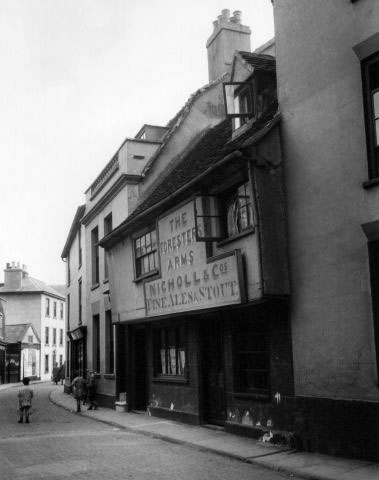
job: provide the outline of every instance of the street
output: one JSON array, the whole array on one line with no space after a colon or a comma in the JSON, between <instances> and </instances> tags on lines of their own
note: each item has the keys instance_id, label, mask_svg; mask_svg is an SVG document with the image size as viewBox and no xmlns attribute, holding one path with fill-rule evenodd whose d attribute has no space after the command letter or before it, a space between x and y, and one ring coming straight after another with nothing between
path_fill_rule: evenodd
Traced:
<instances>
[{"instance_id":1,"label":"street","mask_svg":"<svg viewBox=\"0 0 379 480\"><path fill-rule=\"evenodd\" d=\"M0 480L35 479L63 479L71 477L77 479L166 479L229 479L246 479L273 480L287 478L289 476L239 461L204 452L185 446L170 443L104 424L65 410L51 403L48 394L57 387L49 382L31 385L34 391L33 407L30 424L18 424L17 396L18 386L0 391Z\"/></svg>"}]
</instances>

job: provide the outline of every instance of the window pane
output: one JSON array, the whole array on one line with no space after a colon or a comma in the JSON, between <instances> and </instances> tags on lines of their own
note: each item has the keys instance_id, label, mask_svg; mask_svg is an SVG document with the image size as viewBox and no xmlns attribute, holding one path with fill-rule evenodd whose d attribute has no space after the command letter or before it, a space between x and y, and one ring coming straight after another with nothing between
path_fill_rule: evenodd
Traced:
<instances>
[{"instance_id":1,"label":"window pane","mask_svg":"<svg viewBox=\"0 0 379 480\"><path fill-rule=\"evenodd\" d=\"M144 257L143 258L143 273L145 273L149 272L149 258L150 257L146 256Z\"/></svg>"},{"instance_id":2,"label":"window pane","mask_svg":"<svg viewBox=\"0 0 379 480\"><path fill-rule=\"evenodd\" d=\"M375 118L379 118L379 91L378 91L373 94L373 96L374 114Z\"/></svg>"},{"instance_id":3,"label":"window pane","mask_svg":"<svg viewBox=\"0 0 379 480\"><path fill-rule=\"evenodd\" d=\"M146 253L146 249L145 236L143 236L140 238L141 246L141 255L144 255Z\"/></svg>"},{"instance_id":4,"label":"window pane","mask_svg":"<svg viewBox=\"0 0 379 480\"><path fill-rule=\"evenodd\" d=\"M149 271L153 271L155 268L155 255L154 253L150 253L148 259L149 257Z\"/></svg>"},{"instance_id":5,"label":"window pane","mask_svg":"<svg viewBox=\"0 0 379 480\"><path fill-rule=\"evenodd\" d=\"M375 122L376 139L376 145L379 146L379 120L378 118Z\"/></svg>"},{"instance_id":6,"label":"window pane","mask_svg":"<svg viewBox=\"0 0 379 480\"><path fill-rule=\"evenodd\" d=\"M152 248L153 250L157 248L157 239L156 232L154 229L151 233L151 238Z\"/></svg>"},{"instance_id":7,"label":"window pane","mask_svg":"<svg viewBox=\"0 0 379 480\"><path fill-rule=\"evenodd\" d=\"M141 275L142 274L141 269L141 259L138 259L136 262L136 273L137 277Z\"/></svg>"},{"instance_id":8,"label":"window pane","mask_svg":"<svg viewBox=\"0 0 379 480\"><path fill-rule=\"evenodd\" d=\"M228 236L236 235L234 234L238 233L238 227L238 225L237 227L238 219L238 210L236 207L236 203L234 199L229 199L227 206L227 232Z\"/></svg>"},{"instance_id":9,"label":"window pane","mask_svg":"<svg viewBox=\"0 0 379 480\"><path fill-rule=\"evenodd\" d=\"M151 250L151 237L149 232L147 235L146 233L146 252L150 252Z\"/></svg>"},{"instance_id":10,"label":"window pane","mask_svg":"<svg viewBox=\"0 0 379 480\"><path fill-rule=\"evenodd\" d=\"M184 326L179 328L163 328L154 333L154 349L155 347L154 358L155 363L154 368L155 375L184 375L186 364L186 355L184 345ZM178 345L182 342L182 346Z\"/></svg>"},{"instance_id":11,"label":"window pane","mask_svg":"<svg viewBox=\"0 0 379 480\"><path fill-rule=\"evenodd\" d=\"M137 258L140 257L141 253L141 242L140 238L138 238L135 243L136 249L136 256Z\"/></svg>"}]
</instances>

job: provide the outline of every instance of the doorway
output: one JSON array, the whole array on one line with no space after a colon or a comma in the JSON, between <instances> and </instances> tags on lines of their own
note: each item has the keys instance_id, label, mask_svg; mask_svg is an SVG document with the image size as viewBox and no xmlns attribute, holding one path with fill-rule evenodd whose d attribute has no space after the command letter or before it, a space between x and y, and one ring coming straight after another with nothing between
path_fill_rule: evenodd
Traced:
<instances>
[{"instance_id":1,"label":"doorway","mask_svg":"<svg viewBox=\"0 0 379 480\"><path fill-rule=\"evenodd\" d=\"M146 411L147 405L147 372L146 349L146 335L145 328L140 329L136 328L134 331L134 370L135 374L134 383L134 402L133 409L136 410Z\"/></svg>"},{"instance_id":2,"label":"doorway","mask_svg":"<svg viewBox=\"0 0 379 480\"><path fill-rule=\"evenodd\" d=\"M225 420L225 392L224 369L223 346L223 326L221 321L217 318L204 319L200 329L201 341L201 356L202 360L201 365L203 388L204 423L224 426Z\"/></svg>"}]
</instances>

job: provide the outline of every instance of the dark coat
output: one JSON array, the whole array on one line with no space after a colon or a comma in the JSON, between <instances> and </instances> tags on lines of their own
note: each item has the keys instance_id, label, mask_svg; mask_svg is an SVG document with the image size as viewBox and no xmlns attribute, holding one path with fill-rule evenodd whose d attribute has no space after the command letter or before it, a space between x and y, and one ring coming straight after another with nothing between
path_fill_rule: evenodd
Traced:
<instances>
[{"instance_id":1,"label":"dark coat","mask_svg":"<svg viewBox=\"0 0 379 480\"><path fill-rule=\"evenodd\" d=\"M72 382L72 387L73 395L75 399L82 399L85 394L87 390L87 383L85 379L81 376L77 376Z\"/></svg>"}]
</instances>

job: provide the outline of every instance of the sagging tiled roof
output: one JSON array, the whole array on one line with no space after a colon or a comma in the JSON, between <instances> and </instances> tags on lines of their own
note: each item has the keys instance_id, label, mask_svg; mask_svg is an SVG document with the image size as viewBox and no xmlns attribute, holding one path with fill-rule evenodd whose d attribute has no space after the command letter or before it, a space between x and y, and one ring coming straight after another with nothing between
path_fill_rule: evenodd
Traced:
<instances>
[{"instance_id":1,"label":"sagging tiled roof","mask_svg":"<svg viewBox=\"0 0 379 480\"><path fill-rule=\"evenodd\" d=\"M239 149L251 144L250 139L255 137L258 141L260 131L271 129L270 125L275 123L278 116L277 104L275 101L271 108L267 110L266 114L260 119L244 134L230 142L232 131L230 119L226 119L214 127L208 130L195 146L167 175L163 177L158 185L152 190L145 193L149 195L135 208L131 215L106 237L100 241L101 245L105 245L112 236L119 238L119 234L124 230L132 223L134 219L163 201L210 168L215 165L225 157Z\"/></svg>"},{"instance_id":2,"label":"sagging tiled roof","mask_svg":"<svg viewBox=\"0 0 379 480\"><path fill-rule=\"evenodd\" d=\"M33 332L35 336L38 341L38 343L40 342L39 338L36 332L31 323L24 323L26 324L5 325L5 341L9 343L13 343L22 342L29 327L32 327Z\"/></svg>"},{"instance_id":3,"label":"sagging tiled roof","mask_svg":"<svg viewBox=\"0 0 379 480\"><path fill-rule=\"evenodd\" d=\"M227 79L228 73L225 73L220 77L198 89L192 94L190 96L187 101L184 105L171 120L167 123L166 127L168 130L165 136L161 145L152 157L147 163L142 171L142 177L146 176L147 173L151 167L151 166L165 148L170 139L175 133L178 128L183 124L184 120L190 112L192 107L194 103L198 98L209 90L223 81Z\"/></svg>"},{"instance_id":4,"label":"sagging tiled roof","mask_svg":"<svg viewBox=\"0 0 379 480\"><path fill-rule=\"evenodd\" d=\"M23 277L21 287L15 289L11 289L4 287L4 284L0 289L0 294L13 293L43 293L57 297L63 300L64 299L64 295L60 293L53 288L42 281L29 276L24 278Z\"/></svg>"},{"instance_id":5,"label":"sagging tiled roof","mask_svg":"<svg viewBox=\"0 0 379 480\"><path fill-rule=\"evenodd\" d=\"M275 57L270 55L253 53L249 52L241 51L237 53L250 65L258 69L269 71L275 71L276 67L276 62Z\"/></svg>"}]
</instances>

